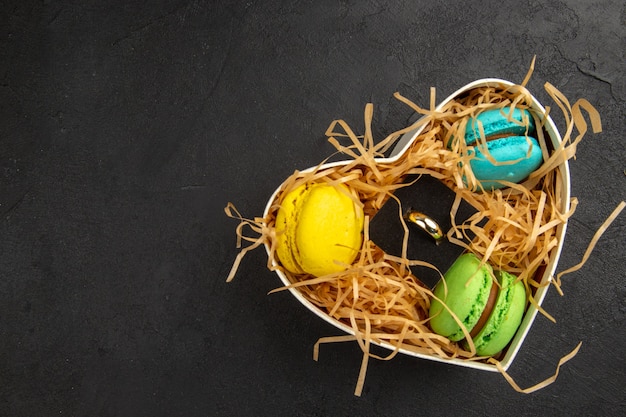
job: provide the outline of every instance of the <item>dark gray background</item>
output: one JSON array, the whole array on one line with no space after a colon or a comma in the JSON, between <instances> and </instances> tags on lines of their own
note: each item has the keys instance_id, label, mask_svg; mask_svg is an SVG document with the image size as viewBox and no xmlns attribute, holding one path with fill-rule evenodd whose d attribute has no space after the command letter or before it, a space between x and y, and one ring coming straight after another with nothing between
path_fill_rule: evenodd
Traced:
<instances>
[{"instance_id":1,"label":"dark gray background","mask_svg":"<svg viewBox=\"0 0 626 417\"><path fill-rule=\"evenodd\" d=\"M273 189L294 170L312 166L335 151L322 135L332 119L343 118L361 134L363 108L369 100L375 104L374 133L378 139L404 126L412 114L391 96L396 91L427 107L430 87L437 87L439 100L475 78L496 77L521 82L535 53L536 69L529 87L545 104L552 105L542 88L544 81L554 84L572 101L585 96L602 114L604 132L584 139L571 166L572 193L581 203L570 223L559 270L578 263L595 230L625 196L626 9L621 1L269 1L205 2L196 0L156 1L41 1L1 1L0 45L0 416L207 416L286 415L321 416L446 415L622 415L626 405L626 285L624 239L626 223L624 213L606 233L585 268L564 278L564 297L551 290L543 305L557 320L556 325L539 316L510 372L524 388L551 376L559 359L582 341L581 352L562 369L556 383L532 395L517 394L501 376L402 356L386 362L371 360L362 398L352 396L362 355L355 343L322 346L319 363L312 360L312 347L318 338L340 334L284 293L267 295L280 281L265 268L266 256L262 248L248 254L232 284L224 283L235 255L235 223L222 210L229 200L247 217L259 216Z\"/></svg>"}]
</instances>

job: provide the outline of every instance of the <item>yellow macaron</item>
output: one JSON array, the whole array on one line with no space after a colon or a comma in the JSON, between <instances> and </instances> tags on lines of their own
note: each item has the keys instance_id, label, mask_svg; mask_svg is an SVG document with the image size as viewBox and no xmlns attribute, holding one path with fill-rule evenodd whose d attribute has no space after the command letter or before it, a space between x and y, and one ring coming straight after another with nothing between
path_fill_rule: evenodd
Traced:
<instances>
[{"instance_id":1,"label":"yellow macaron","mask_svg":"<svg viewBox=\"0 0 626 417\"><path fill-rule=\"evenodd\" d=\"M344 185L332 186L325 183L307 183L296 188L285 195L278 210L275 227L277 235L276 253L280 262L286 270L298 274L308 273L317 277L344 270L353 263L362 245L362 234L364 217L362 207L350 197L350 190Z\"/></svg>"}]
</instances>

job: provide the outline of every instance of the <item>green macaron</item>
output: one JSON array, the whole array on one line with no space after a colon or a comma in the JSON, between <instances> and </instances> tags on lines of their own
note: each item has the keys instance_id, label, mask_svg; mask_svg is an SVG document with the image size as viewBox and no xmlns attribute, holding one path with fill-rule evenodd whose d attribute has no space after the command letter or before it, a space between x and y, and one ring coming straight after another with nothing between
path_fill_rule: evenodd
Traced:
<instances>
[{"instance_id":1,"label":"green macaron","mask_svg":"<svg viewBox=\"0 0 626 417\"><path fill-rule=\"evenodd\" d=\"M446 337L452 341L462 341L465 337L462 329L449 311L453 312L470 334L478 356L493 356L506 347L517 331L523 317L526 305L526 294L524 286L515 276L504 271L495 270L488 264L481 264L481 260L473 254L467 253L460 256L444 275L443 279L436 285L433 292L436 298L432 301L429 313L431 327L434 332ZM464 341L464 346L468 349L468 342ZM499 283L493 282L495 277Z\"/></svg>"}]
</instances>

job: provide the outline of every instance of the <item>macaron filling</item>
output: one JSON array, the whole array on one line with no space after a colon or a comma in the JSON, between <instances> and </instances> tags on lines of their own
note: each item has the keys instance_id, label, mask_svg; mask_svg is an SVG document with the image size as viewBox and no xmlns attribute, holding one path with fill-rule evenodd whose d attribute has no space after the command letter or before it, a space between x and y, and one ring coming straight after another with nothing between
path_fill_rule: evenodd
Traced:
<instances>
[{"instance_id":1,"label":"macaron filling","mask_svg":"<svg viewBox=\"0 0 626 417\"><path fill-rule=\"evenodd\" d=\"M484 309L479 319L471 330L470 335L473 339L480 331L485 325L489 318L493 310L499 295L499 287L496 285L492 285L490 291L488 299Z\"/></svg>"},{"instance_id":2,"label":"macaron filling","mask_svg":"<svg viewBox=\"0 0 626 417\"><path fill-rule=\"evenodd\" d=\"M499 293L497 301L485 324L472 339L476 349L476 353L481 356L492 356L504 349L516 333L523 317L526 303L526 295L524 285L520 282L516 282L517 278L515 276L504 271L496 271L496 275L501 287Z\"/></svg>"}]
</instances>

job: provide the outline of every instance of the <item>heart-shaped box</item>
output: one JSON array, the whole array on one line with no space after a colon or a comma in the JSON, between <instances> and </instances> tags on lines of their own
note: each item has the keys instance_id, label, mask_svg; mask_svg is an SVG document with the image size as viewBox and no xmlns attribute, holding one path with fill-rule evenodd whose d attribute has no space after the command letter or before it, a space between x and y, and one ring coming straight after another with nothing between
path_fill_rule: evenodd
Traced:
<instances>
[{"instance_id":1,"label":"heart-shaped box","mask_svg":"<svg viewBox=\"0 0 626 417\"><path fill-rule=\"evenodd\" d=\"M557 245L551 249L546 267L541 269L540 276L535 276L535 280L541 284L534 293L534 303L529 303L528 307L518 331L498 361L500 369L494 363L456 358L445 358L434 355L424 354L402 348L398 348L387 342L372 342L384 348L415 357L483 370L495 372L508 369L521 347L527 334L531 327L548 290L550 282L556 269L563 243L567 225L566 221L557 226L555 236L558 241ZM486 78L472 82L454 92L436 107L435 111L441 110L448 103L474 89L484 87L506 88L514 86L512 82L495 78ZM289 291L295 298L312 312L341 331L351 335L355 335L355 330L346 324L332 317L305 298L298 288L289 287ZM414 130L406 133L400 138L389 156L378 158L377 163L388 164L398 160L411 146L420 133L424 130L425 124ZM560 200L563 206L559 208L562 213L570 211L570 179L568 162L564 160L557 168L562 183ZM561 145L562 138L551 118L547 115L543 128L552 146L556 149ZM264 218L267 218L283 186L281 184L269 199L264 212ZM306 169L303 173L344 165L351 161L337 161ZM530 106L537 114L546 115L545 109L537 99L530 95ZM279 267L274 270L287 288L293 283ZM271 249L269 242L265 242L265 247L269 257Z\"/></svg>"}]
</instances>

